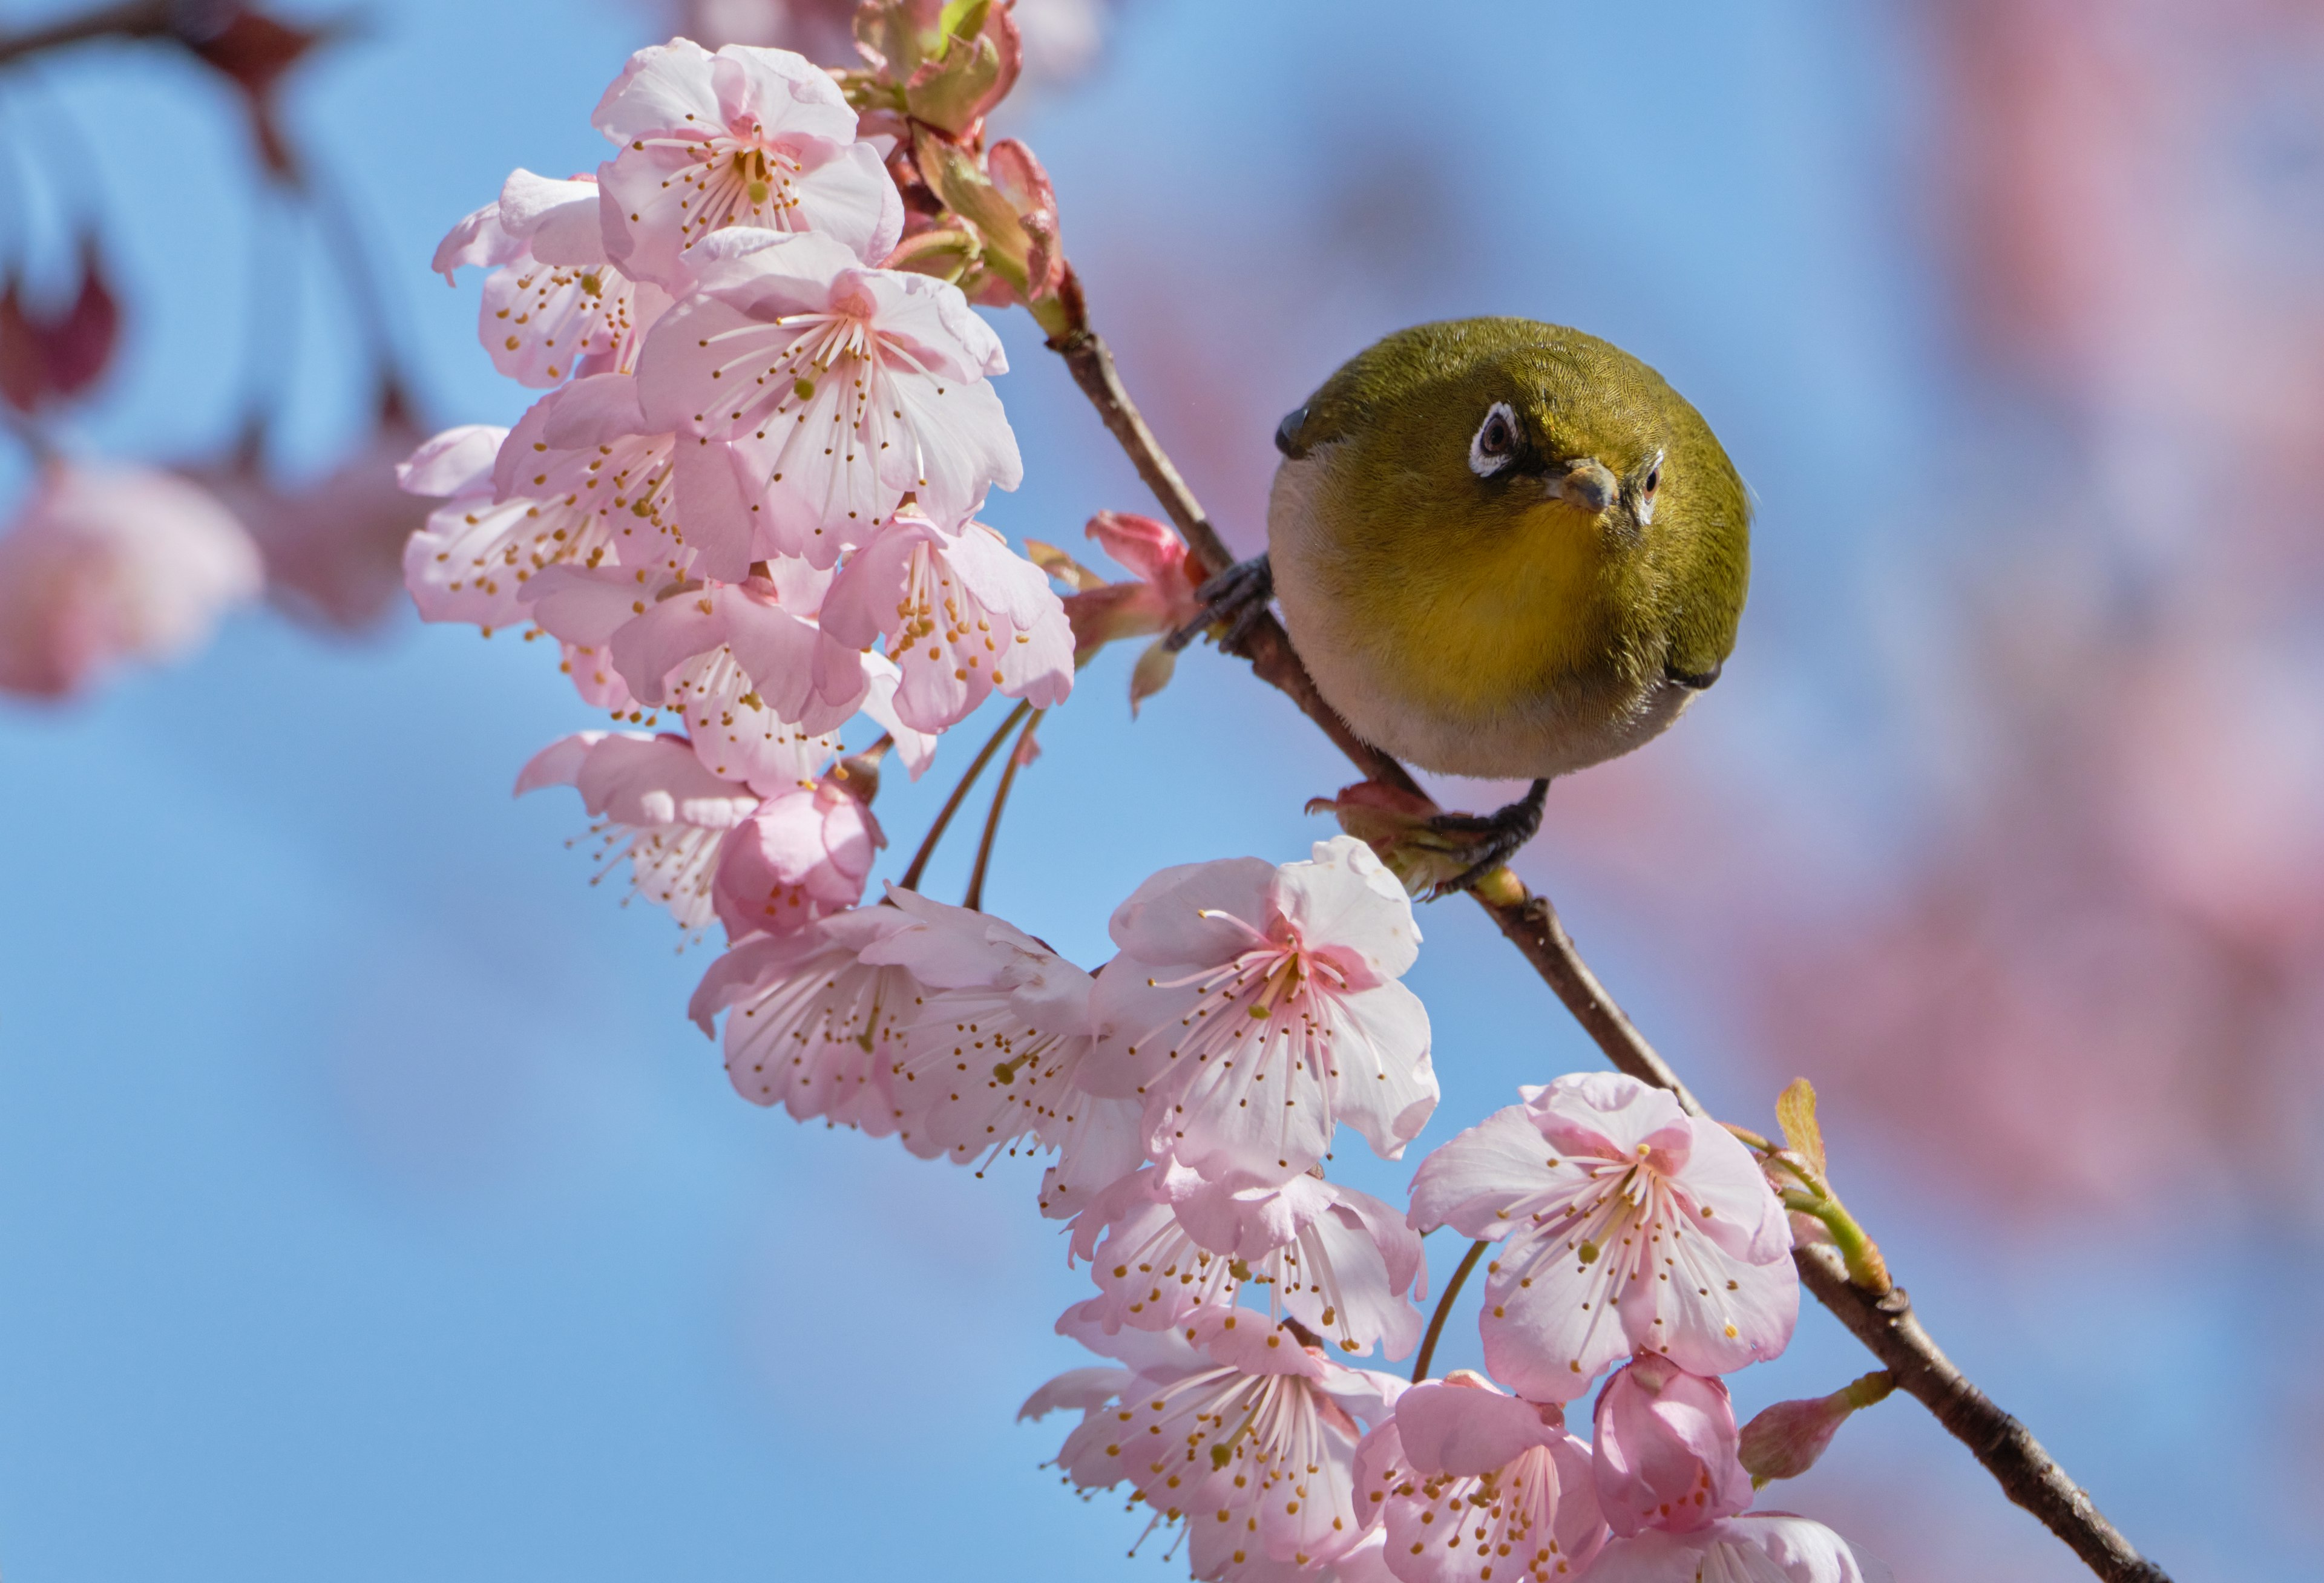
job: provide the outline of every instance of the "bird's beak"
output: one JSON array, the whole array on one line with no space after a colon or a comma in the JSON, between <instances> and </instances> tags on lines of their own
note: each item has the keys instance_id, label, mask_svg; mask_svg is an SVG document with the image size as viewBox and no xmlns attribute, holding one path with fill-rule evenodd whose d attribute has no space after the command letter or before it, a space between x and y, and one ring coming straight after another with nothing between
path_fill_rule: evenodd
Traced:
<instances>
[{"instance_id":1,"label":"bird's beak","mask_svg":"<svg viewBox=\"0 0 2324 1583\"><path fill-rule=\"evenodd\" d=\"M1616 500L1618 485L1613 474L1596 459L1583 458L1569 464L1562 473L1553 473L1545 483L1545 493L1548 498L1560 499L1578 506L1594 515L1605 511Z\"/></svg>"}]
</instances>

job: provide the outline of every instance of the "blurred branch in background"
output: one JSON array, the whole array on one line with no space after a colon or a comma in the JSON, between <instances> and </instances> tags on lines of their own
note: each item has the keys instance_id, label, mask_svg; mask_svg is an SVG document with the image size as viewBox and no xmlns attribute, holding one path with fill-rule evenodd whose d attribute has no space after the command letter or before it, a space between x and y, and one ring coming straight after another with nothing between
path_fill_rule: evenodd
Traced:
<instances>
[{"instance_id":1,"label":"blurred branch in background","mask_svg":"<svg viewBox=\"0 0 2324 1583\"><path fill-rule=\"evenodd\" d=\"M422 517L394 489L391 468L420 438L388 327L392 320L342 185L313 179L318 157L283 121L279 97L285 79L320 50L356 31L343 18L311 26L220 0L110 6L0 38L0 109L45 88L52 101L39 113L64 123L59 137L78 137L55 89L34 76L43 58L109 41L168 51L198 61L228 84L250 131L258 243L250 263L251 324L241 430L220 456L178 461L176 480L124 458L99 466L69 436L71 422L117 360L121 319L93 215L76 218L77 282L51 302L29 284L60 242L37 222L32 198L47 170L19 149L5 287L0 290L0 394L42 476L0 545L0 566L12 573L0 591L0 689L51 698L72 695L121 659L172 658L199 645L220 613L256 594L258 562L272 601L313 624L348 632L376 625L395 604L401 544ZM267 470L271 418L283 400L292 318L275 308L283 240L266 225L276 205L313 224L351 305L377 396L372 432L320 483L286 489ZM163 499L180 508L127 520L118 514ZM188 557L220 567L219 575L181 576Z\"/></svg>"}]
</instances>

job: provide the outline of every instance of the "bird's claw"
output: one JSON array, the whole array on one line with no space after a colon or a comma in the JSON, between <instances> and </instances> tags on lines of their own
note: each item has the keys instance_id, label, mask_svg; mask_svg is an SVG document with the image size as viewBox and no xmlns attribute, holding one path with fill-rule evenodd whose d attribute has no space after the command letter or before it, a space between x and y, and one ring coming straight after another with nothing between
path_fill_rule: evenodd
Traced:
<instances>
[{"instance_id":1,"label":"bird's claw","mask_svg":"<svg viewBox=\"0 0 2324 1583\"><path fill-rule=\"evenodd\" d=\"M1541 824L1548 780L1536 780L1526 797L1485 815L1453 813L1437 815L1428 822L1428 829L1438 834L1475 838L1459 854L1468 859L1468 866L1453 879L1438 883L1430 892L1429 900L1466 889L1508 861L1537 833Z\"/></svg>"},{"instance_id":2,"label":"bird's claw","mask_svg":"<svg viewBox=\"0 0 2324 1583\"><path fill-rule=\"evenodd\" d=\"M1195 594L1203 608L1195 619L1166 636L1165 646L1173 652L1181 651L1206 630L1218 629L1217 646L1223 651L1240 654L1249 637L1265 617L1273 596L1271 562L1264 554L1231 566L1202 584Z\"/></svg>"}]
</instances>

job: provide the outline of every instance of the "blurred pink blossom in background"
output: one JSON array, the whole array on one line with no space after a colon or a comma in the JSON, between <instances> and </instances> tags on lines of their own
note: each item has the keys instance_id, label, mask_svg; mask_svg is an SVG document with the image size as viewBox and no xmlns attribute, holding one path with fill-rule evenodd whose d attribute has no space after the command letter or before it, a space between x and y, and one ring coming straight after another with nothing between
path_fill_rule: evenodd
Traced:
<instances>
[{"instance_id":1,"label":"blurred pink blossom in background","mask_svg":"<svg viewBox=\"0 0 2324 1583\"><path fill-rule=\"evenodd\" d=\"M235 518L211 496L187 481L146 469L51 462L0 538L0 690L56 699L75 693L119 662L176 658L205 643L223 612L257 598L264 581L259 553Z\"/></svg>"}]
</instances>

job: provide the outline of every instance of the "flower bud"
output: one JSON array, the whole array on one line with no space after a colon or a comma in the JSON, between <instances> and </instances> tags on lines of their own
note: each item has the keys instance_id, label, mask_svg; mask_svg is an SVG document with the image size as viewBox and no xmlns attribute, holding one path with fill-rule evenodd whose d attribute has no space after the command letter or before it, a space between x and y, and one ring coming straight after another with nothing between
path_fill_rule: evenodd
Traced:
<instances>
[{"instance_id":1,"label":"flower bud","mask_svg":"<svg viewBox=\"0 0 2324 1583\"><path fill-rule=\"evenodd\" d=\"M87 391L110 366L118 338L119 313L94 238L81 243L78 281L71 299L47 312L23 301L20 281L12 276L0 291L0 399L27 415L46 405L69 400Z\"/></svg>"},{"instance_id":2,"label":"flower bud","mask_svg":"<svg viewBox=\"0 0 2324 1583\"><path fill-rule=\"evenodd\" d=\"M1692 1375L1661 1357L1646 1354L1614 1374L1600 1395L1595 1413L1595 1481L1601 1512L1615 1533L1628 1537L1652 1527L1686 1532L1747 1509L1753 1496L1750 1480L1738 1457L1738 1432L1727 1388L1720 1380Z\"/></svg>"},{"instance_id":3,"label":"flower bud","mask_svg":"<svg viewBox=\"0 0 2324 1583\"><path fill-rule=\"evenodd\" d=\"M1342 830L1369 845L1413 897L1422 896L1465 873L1470 861L1458 837L1448 836L1431 826L1438 810L1424 796L1378 782L1365 781L1342 788L1335 798L1315 798L1306 805L1307 814L1334 813Z\"/></svg>"},{"instance_id":4,"label":"flower bud","mask_svg":"<svg viewBox=\"0 0 2324 1583\"><path fill-rule=\"evenodd\" d=\"M1822 1398L1786 1401L1771 1405L1755 1416L1740 1433L1739 1458L1757 1488L1774 1479L1798 1477L1815 1464L1830 1443L1840 1424L1854 1412L1885 1398L1895 1389L1894 1375L1877 1370Z\"/></svg>"},{"instance_id":5,"label":"flower bud","mask_svg":"<svg viewBox=\"0 0 2324 1583\"><path fill-rule=\"evenodd\" d=\"M810 787L793 788L766 799L724 842L713 881L712 898L716 913L735 940L753 933L795 934L817 918L852 907L860 900L867 874L885 839L867 805L850 791L848 777L829 776Z\"/></svg>"}]
</instances>

